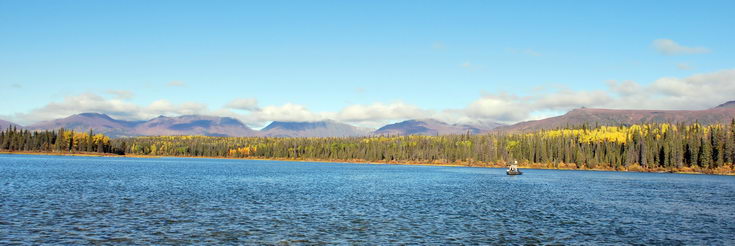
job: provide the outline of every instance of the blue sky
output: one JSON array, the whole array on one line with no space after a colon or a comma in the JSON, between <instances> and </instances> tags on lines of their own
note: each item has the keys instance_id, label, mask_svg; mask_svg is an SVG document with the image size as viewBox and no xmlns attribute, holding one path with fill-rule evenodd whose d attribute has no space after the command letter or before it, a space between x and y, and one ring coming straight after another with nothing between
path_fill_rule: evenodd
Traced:
<instances>
[{"instance_id":1,"label":"blue sky","mask_svg":"<svg viewBox=\"0 0 735 246\"><path fill-rule=\"evenodd\" d=\"M450 121L492 120L509 123L558 114L575 107L699 109L716 105L735 93L731 91L734 48L735 1L485 1L79 1L0 1L0 117L26 124L83 111L97 111L128 119L140 119L159 114L172 115L194 113L234 116L256 128L272 120L314 120L330 118L367 127L409 118L438 118ZM638 88L646 94L621 91L627 88Z\"/></svg>"}]
</instances>

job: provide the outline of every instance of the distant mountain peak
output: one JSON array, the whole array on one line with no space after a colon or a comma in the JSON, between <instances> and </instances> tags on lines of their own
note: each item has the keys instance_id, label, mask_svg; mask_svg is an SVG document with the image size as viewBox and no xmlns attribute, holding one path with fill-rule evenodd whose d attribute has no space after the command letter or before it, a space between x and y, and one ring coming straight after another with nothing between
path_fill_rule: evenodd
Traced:
<instances>
[{"instance_id":1,"label":"distant mountain peak","mask_svg":"<svg viewBox=\"0 0 735 246\"><path fill-rule=\"evenodd\" d=\"M429 118L422 118L424 119L420 119L408 120L411 121L425 123L444 124L448 124L445 122L441 121L437 119Z\"/></svg>"},{"instance_id":2,"label":"distant mountain peak","mask_svg":"<svg viewBox=\"0 0 735 246\"><path fill-rule=\"evenodd\" d=\"M376 135L438 135L463 134L469 133L473 134L477 134L488 131L496 127L502 125L497 123L484 121L476 124L450 124L436 119L428 118L423 119L412 119L387 125L380 128L373 133Z\"/></svg>"},{"instance_id":3,"label":"distant mountain peak","mask_svg":"<svg viewBox=\"0 0 735 246\"><path fill-rule=\"evenodd\" d=\"M160 116L142 123L135 127L134 132L140 135L194 135L217 136L253 136L257 133L248 127L237 119L229 117L208 116L202 115L183 115L174 117Z\"/></svg>"},{"instance_id":4,"label":"distant mountain peak","mask_svg":"<svg viewBox=\"0 0 735 246\"><path fill-rule=\"evenodd\" d=\"M583 107L579 107L581 108L577 108L573 109L567 113L578 112L584 112L597 111L604 110L608 110L610 109L593 108Z\"/></svg>"},{"instance_id":5,"label":"distant mountain peak","mask_svg":"<svg viewBox=\"0 0 735 246\"><path fill-rule=\"evenodd\" d=\"M261 130L266 131L275 129L294 130L303 130L326 126L327 122L323 121L313 121L315 122L305 121L300 122L298 121L273 121Z\"/></svg>"},{"instance_id":6,"label":"distant mountain peak","mask_svg":"<svg viewBox=\"0 0 735 246\"><path fill-rule=\"evenodd\" d=\"M101 113L89 112L85 112L87 113L82 113L75 115L78 116L93 118L99 118L112 120L112 118L106 114Z\"/></svg>"},{"instance_id":7,"label":"distant mountain peak","mask_svg":"<svg viewBox=\"0 0 735 246\"><path fill-rule=\"evenodd\" d=\"M0 120L0 131L3 131L10 127L22 128L21 126L12 122L3 120Z\"/></svg>"},{"instance_id":8,"label":"distant mountain peak","mask_svg":"<svg viewBox=\"0 0 735 246\"><path fill-rule=\"evenodd\" d=\"M325 119L327 120L313 121L274 121L261 130L261 135L273 137L338 137L361 136L368 135L372 129L368 129L357 127L343 123L337 122L333 120Z\"/></svg>"}]
</instances>

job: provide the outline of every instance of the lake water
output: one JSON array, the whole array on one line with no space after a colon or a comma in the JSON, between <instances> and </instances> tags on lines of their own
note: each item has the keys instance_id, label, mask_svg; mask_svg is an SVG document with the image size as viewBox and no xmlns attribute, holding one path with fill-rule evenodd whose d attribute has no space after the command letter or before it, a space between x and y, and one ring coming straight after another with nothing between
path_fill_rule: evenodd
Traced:
<instances>
[{"instance_id":1,"label":"lake water","mask_svg":"<svg viewBox=\"0 0 735 246\"><path fill-rule=\"evenodd\" d=\"M317 163L237 160L166 158L157 159L0 155L0 244L22 243L33 244L51 243L66 244L106 243L161 244L323 244L529 244L548 243L571 244L680 244L735 245L735 177L702 175L543 170L526 170L523 176L507 176L502 169L450 167Z\"/></svg>"}]
</instances>

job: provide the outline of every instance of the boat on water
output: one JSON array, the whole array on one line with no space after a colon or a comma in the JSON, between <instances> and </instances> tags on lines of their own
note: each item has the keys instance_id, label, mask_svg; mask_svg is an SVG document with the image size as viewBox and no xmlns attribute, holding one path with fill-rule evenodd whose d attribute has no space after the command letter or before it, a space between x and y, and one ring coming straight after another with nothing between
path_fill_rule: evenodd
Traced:
<instances>
[{"instance_id":1,"label":"boat on water","mask_svg":"<svg viewBox=\"0 0 735 246\"><path fill-rule=\"evenodd\" d=\"M514 164L509 166L509 167L506 172L507 175L522 175L523 173L519 170L517 165L517 161L514 161Z\"/></svg>"}]
</instances>

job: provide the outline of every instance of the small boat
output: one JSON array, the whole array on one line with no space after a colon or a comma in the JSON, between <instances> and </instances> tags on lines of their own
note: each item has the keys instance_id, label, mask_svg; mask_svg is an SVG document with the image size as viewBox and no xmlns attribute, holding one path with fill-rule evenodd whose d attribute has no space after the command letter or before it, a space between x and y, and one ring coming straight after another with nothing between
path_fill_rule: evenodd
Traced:
<instances>
[{"instance_id":1,"label":"small boat","mask_svg":"<svg viewBox=\"0 0 735 246\"><path fill-rule=\"evenodd\" d=\"M522 175L523 173L519 170L517 165L517 161L515 161L513 165L510 165L506 172L507 175Z\"/></svg>"}]
</instances>

